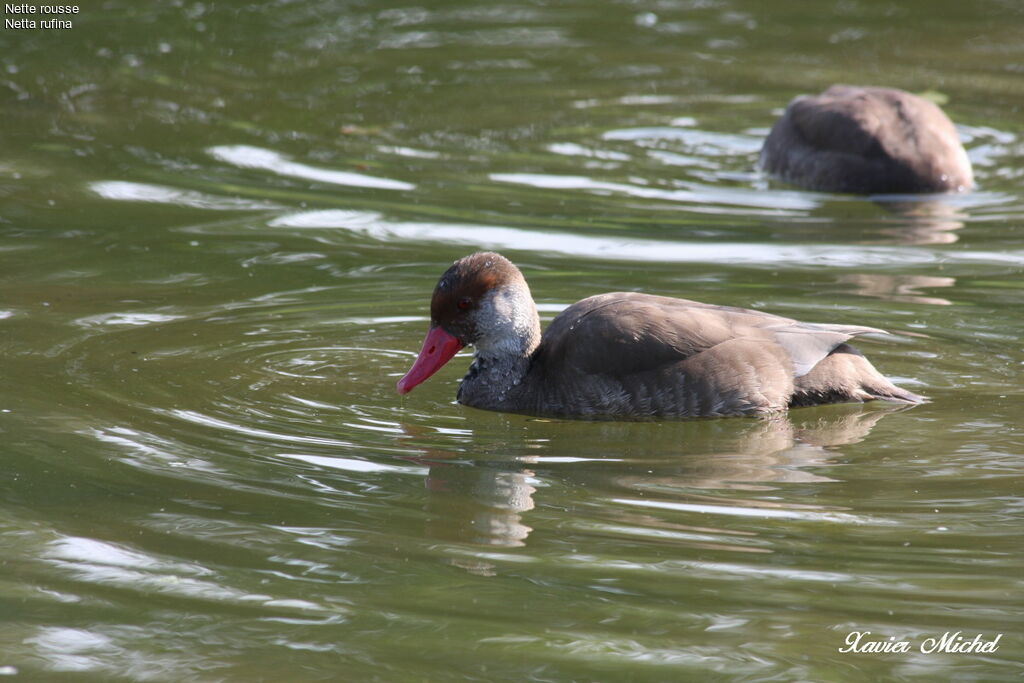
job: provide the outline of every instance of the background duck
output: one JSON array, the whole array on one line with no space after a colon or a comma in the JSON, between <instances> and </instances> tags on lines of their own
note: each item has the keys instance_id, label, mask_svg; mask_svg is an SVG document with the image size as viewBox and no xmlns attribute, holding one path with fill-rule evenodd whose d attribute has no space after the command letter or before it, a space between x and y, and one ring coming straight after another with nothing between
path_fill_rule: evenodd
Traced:
<instances>
[{"instance_id":1,"label":"background duck","mask_svg":"<svg viewBox=\"0 0 1024 683\"><path fill-rule=\"evenodd\" d=\"M760 166L767 172L787 182L812 190L864 194L961 192L973 187L973 176L970 162L951 121L935 103L906 92L890 88L834 85L818 96L801 96L794 99L773 127L760 152Z\"/></svg>"}]
</instances>

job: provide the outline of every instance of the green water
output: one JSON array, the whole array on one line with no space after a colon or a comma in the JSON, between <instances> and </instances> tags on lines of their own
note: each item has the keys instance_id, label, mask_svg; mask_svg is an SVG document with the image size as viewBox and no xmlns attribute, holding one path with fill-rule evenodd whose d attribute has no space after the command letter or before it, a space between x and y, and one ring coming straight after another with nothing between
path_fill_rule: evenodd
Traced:
<instances>
[{"instance_id":1,"label":"green water","mask_svg":"<svg viewBox=\"0 0 1024 683\"><path fill-rule=\"evenodd\" d=\"M0 594L0 674L27 681L699 681L1018 680L1024 670L1024 501L1022 411L1024 268L1024 11L1016 2L755 2L748 0L535 3L167 2L114 0L83 5L70 30L0 30ZM932 401L909 410L880 405L801 409L779 419L636 423L563 422L475 411L453 403L465 356L402 399L393 390L423 340L430 289L450 261L481 247L501 250L524 270L546 321L577 298L609 290L638 290L764 310L807 320L883 327L896 335L859 344L885 374ZM753 169L761 139L789 98L836 82L890 85L943 98L975 163L977 192L900 203L809 193L770 183ZM920 643L954 631L1002 640L994 653L921 653ZM854 630L913 643L911 653L840 653Z\"/></svg>"}]
</instances>

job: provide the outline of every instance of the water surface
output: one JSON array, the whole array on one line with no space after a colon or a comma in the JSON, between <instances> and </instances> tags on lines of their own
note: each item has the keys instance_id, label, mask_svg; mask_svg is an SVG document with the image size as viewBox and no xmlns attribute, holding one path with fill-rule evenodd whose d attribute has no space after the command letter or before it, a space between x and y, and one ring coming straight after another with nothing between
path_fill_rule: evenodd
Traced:
<instances>
[{"instance_id":1,"label":"water surface","mask_svg":"<svg viewBox=\"0 0 1024 683\"><path fill-rule=\"evenodd\" d=\"M1024 12L1012 2L757 3L744 0L400 5L305 0L256 4L110 1L81 10L70 31L0 31L0 221L3 477L0 487L0 673L27 680L207 681L1016 680L1024 667L1021 390L1024 287L1024 148L1021 131ZM482 248L501 250L525 271L546 322L576 299L607 290L635 290L763 310L812 321L873 325L895 333L859 344L883 372L932 402L910 409L878 404L801 409L777 418L652 422L573 422L480 412L453 403L466 353L404 399L393 391L425 333L429 292L450 260ZM805 192L769 181L753 169L761 140L789 98L836 82L898 86L943 100L975 164L978 190L959 196L861 198ZM923 654L918 644L955 631L1002 640L993 654ZM909 654L840 653L852 631L915 643Z\"/></svg>"}]
</instances>

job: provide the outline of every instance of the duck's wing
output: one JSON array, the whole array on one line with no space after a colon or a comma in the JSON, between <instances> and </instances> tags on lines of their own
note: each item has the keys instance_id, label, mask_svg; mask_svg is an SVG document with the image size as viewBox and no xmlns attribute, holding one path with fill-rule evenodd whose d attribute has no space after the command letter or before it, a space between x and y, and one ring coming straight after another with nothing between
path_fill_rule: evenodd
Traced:
<instances>
[{"instance_id":1,"label":"duck's wing","mask_svg":"<svg viewBox=\"0 0 1024 683\"><path fill-rule=\"evenodd\" d=\"M804 323L794 322L778 326L770 325L763 328L771 333L774 339L786 352L793 364L795 378L807 374L822 360L842 344L855 336L866 334L889 334L882 329L863 326Z\"/></svg>"},{"instance_id":2,"label":"duck's wing","mask_svg":"<svg viewBox=\"0 0 1024 683\"><path fill-rule=\"evenodd\" d=\"M554 320L544 334L541 346L542 362L571 372L622 377L655 371L690 360L690 366L699 365L700 354L727 342L740 340L760 343L743 346L746 354L776 358L780 349L791 362L794 378L804 375L839 345L857 335L884 332L873 327L803 323L787 318L757 311L705 304L693 301L635 293L611 293L588 298L568 308ZM722 354L712 354L707 359L716 366L705 368L706 372L729 372L722 365ZM765 361L752 357L750 363L761 365Z\"/></svg>"}]
</instances>

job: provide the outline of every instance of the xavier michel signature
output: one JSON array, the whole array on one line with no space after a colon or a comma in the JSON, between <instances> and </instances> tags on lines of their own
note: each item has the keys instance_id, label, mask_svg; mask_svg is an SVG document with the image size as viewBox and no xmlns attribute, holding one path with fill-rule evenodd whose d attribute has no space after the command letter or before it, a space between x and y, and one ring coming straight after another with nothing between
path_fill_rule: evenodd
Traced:
<instances>
[{"instance_id":1,"label":"xavier michel signature","mask_svg":"<svg viewBox=\"0 0 1024 683\"><path fill-rule=\"evenodd\" d=\"M960 632L945 632L942 636L925 638L915 645L911 640L897 640L895 636L884 638L872 638L871 631L851 631L845 639L845 647L838 648L839 653L907 653L914 649L924 654L941 653L964 654L997 652L1003 633L997 634L993 639L987 639L980 633L971 638L965 636Z\"/></svg>"}]
</instances>

